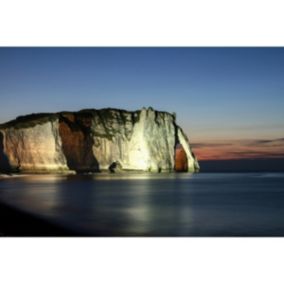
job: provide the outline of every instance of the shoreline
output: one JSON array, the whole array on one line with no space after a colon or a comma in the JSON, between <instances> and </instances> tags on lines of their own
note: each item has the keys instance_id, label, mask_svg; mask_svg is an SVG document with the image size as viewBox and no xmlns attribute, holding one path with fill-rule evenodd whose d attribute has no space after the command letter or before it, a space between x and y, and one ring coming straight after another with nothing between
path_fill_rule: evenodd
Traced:
<instances>
[{"instance_id":1,"label":"shoreline","mask_svg":"<svg viewBox=\"0 0 284 284\"><path fill-rule=\"evenodd\" d=\"M84 234L73 231L63 228L59 225L53 224L41 218L28 213L10 206L0 200L0 237L83 237Z\"/></svg>"}]
</instances>

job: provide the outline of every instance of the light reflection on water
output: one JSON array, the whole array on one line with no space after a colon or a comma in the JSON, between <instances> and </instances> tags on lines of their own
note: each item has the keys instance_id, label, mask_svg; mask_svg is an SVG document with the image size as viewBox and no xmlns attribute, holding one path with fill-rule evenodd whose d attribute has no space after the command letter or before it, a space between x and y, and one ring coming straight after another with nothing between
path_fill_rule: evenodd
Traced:
<instances>
[{"instance_id":1,"label":"light reflection on water","mask_svg":"<svg viewBox=\"0 0 284 284\"><path fill-rule=\"evenodd\" d=\"M0 180L0 199L9 204L20 208L31 213L39 215L63 226L94 235L135 236L190 236L257 235L284 235L284 174L278 174L176 174L125 174L71 175L67 176L57 175L32 175Z\"/></svg>"}]
</instances>

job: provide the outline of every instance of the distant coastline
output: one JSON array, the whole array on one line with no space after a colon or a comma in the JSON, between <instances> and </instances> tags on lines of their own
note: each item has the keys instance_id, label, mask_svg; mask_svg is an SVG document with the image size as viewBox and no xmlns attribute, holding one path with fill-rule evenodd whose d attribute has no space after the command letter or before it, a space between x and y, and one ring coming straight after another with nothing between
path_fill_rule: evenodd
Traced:
<instances>
[{"instance_id":1,"label":"distant coastline","mask_svg":"<svg viewBox=\"0 0 284 284\"><path fill-rule=\"evenodd\" d=\"M284 158L273 158L267 159L242 159L236 160L238 159L232 160L203 160L199 161L203 173L215 173L222 172L231 173L238 172L242 173L249 172L249 173L254 172L284 172Z\"/></svg>"}]
</instances>

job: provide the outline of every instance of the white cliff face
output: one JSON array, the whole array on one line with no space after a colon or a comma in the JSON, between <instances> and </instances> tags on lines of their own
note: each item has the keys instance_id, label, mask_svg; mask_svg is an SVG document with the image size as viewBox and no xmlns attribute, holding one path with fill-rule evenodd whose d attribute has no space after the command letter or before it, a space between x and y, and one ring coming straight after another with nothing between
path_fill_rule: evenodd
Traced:
<instances>
[{"instance_id":1,"label":"white cliff face","mask_svg":"<svg viewBox=\"0 0 284 284\"><path fill-rule=\"evenodd\" d=\"M35 117L27 118L25 124L15 121L2 125L0 131L0 170L6 162L12 170L35 172L44 171L66 171L70 170L81 171L91 171L108 170L114 162L123 170L131 170L157 172L166 171L175 171L175 148L177 144L181 144L186 154L188 171L194 172L199 170L198 163L192 152L187 138L181 129L176 124L174 115L166 112L158 112L151 108L147 109L144 108L140 111L130 112L114 109L92 110L85 110L75 113L62 113L54 114L52 119L47 115L38 122Z\"/></svg>"},{"instance_id":2,"label":"white cliff face","mask_svg":"<svg viewBox=\"0 0 284 284\"><path fill-rule=\"evenodd\" d=\"M43 124L39 124L32 127L24 128L9 128L2 131L4 140L3 138L4 151L9 160L10 166L12 169L16 169L27 172L28 171L34 172L43 171L61 171L68 170L65 157L61 149L61 139L58 132L58 120L53 122L47 122Z\"/></svg>"},{"instance_id":3,"label":"white cliff face","mask_svg":"<svg viewBox=\"0 0 284 284\"><path fill-rule=\"evenodd\" d=\"M157 112L151 109L142 109L139 120L135 125L132 137L130 141L130 150L129 169L135 165L138 166L143 170L158 172L159 171L169 171L173 169L174 165L175 134L175 129L172 115L165 113Z\"/></svg>"},{"instance_id":4,"label":"white cliff face","mask_svg":"<svg viewBox=\"0 0 284 284\"><path fill-rule=\"evenodd\" d=\"M188 139L180 127L177 127L177 133L178 139L184 150L186 154L188 163L188 171L191 172L198 172L200 168L198 162L193 153L190 147L190 145Z\"/></svg>"},{"instance_id":5,"label":"white cliff face","mask_svg":"<svg viewBox=\"0 0 284 284\"><path fill-rule=\"evenodd\" d=\"M114 110L110 110L107 116L103 116L95 114L92 120L92 124L91 129L93 140L93 153L97 160L99 165L100 169L104 170L109 168L110 165L114 162L119 162L124 165L124 167L126 170L129 163L129 150L130 140L132 136L134 127L134 120L137 119L138 114L136 113L122 112Z\"/></svg>"},{"instance_id":6,"label":"white cliff face","mask_svg":"<svg viewBox=\"0 0 284 284\"><path fill-rule=\"evenodd\" d=\"M143 109L138 113L120 113L116 111L112 111L111 115L113 119L109 119L107 123L102 123L99 118L95 117L92 127L94 143L93 149L94 155L98 161L101 169L108 169L113 162L117 162L126 170L132 170L151 171L155 172L162 171L172 171L174 167L175 131L174 120L173 116L167 113L158 112L151 109ZM117 122L123 120L124 124ZM123 119L118 117L123 115ZM108 129L106 132L105 126Z\"/></svg>"}]
</instances>

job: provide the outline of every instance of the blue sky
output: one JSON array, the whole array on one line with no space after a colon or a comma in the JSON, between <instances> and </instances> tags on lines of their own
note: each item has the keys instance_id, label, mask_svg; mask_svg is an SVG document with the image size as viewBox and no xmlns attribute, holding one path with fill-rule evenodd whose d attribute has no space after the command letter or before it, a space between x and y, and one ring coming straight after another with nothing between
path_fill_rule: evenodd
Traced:
<instances>
[{"instance_id":1,"label":"blue sky","mask_svg":"<svg viewBox=\"0 0 284 284\"><path fill-rule=\"evenodd\" d=\"M177 113L178 122L185 130L192 140L201 142L229 139L277 139L283 137L284 121L284 48L0 48L0 122L4 122L20 115L35 112L51 112L65 110L78 110L84 108L93 108L114 107L132 110L146 106Z\"/></svg>"}]
</instances>

